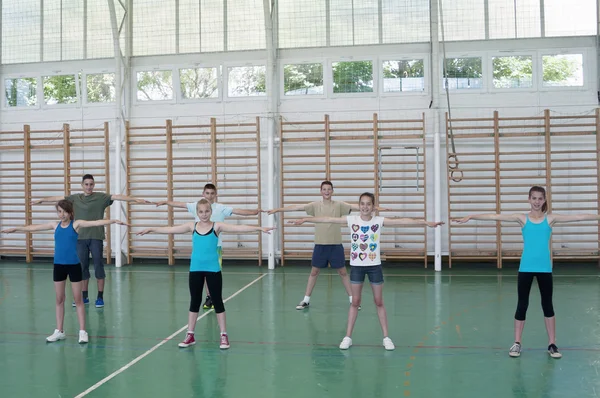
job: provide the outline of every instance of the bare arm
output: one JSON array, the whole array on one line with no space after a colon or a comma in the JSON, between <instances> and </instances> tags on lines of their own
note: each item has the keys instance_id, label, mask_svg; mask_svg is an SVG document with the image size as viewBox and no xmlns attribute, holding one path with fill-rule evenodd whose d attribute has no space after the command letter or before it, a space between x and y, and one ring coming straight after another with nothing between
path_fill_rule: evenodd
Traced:
<instances>
[{"instance_id":1,"label":"bare arm","mask_svg":"<svg viewBox=\"0 0 600 398\"><path fill-rule=\"evenodd\" d=\"M353 211L360 211L360 208L358 204L351 204L346 202L342 202L345 204L350 207ZM393 209L383 207L379 207L377 206L373 208L378 211L393 211Z\"/></svg>"},{"instance_id":2,"label":"bare arm","mask_svg":"<svg viewBox=\"0 0 600 398\"><path fill-rule=\"evenodd\" d=\"M563 223L583 221L600 221L600 215L596 214L586 214L568 215L548 214L548 220L551 226L557 223Z\"/></svg>"},{"instance_id":3,"label":"bare arm","mask_svg":"<svg viewBox=\"0 0 600 398\"><path fill-rule=\"evenodd\" d=\"M137 235L145 235L150 233L165 234L180 234L184 233L193 232L194 227L195 223L191 222L192 223L188 223L176 226L168 227L153 227L145 229L137 233Z\"/></svg>"},{"instance_id":4,"label":"bare arm","mask_svg":"<svg viewBox=\"0 0 600 398\"><path fill-rule=\"evenodd\" d=\"M248 216L258 215L261 211L260 209L235 209L234 207L233 212L233 214L237 215Z\"/></svg>"},{"instance_id":5,"label":"bare arm","mask_svg":"<svg viewBox=\"0 0 600 398\"><path fill-rule=\"evenodd\" d=\"M232 224L217 222L215 225L215 230L218 232L262 232L268 234L276 228L273 227L262 227L250 225L240 225Z\"/></svg>"},{"instance_id":6,"label":"bare arm","mask_svg":"<svg viewBox=\"0 0 600 398\"><path fill-rule=\"evenodd\" d=\"M304 218L293 220L288 221L289 224L301 225L307 222L312 223L320 223L343 224L347 224L347 218L345 217L335 218L337 217L310 217L308 218Z\"/></svg>"},{"instance_id":7,"label":"bare arm","mask_svg":"<svg viewBox=\"0 0 600 398\"><path fill-rule=\"evenodd\" d=\"M80 228L86 228L91 227L108 225L113 224L117 224L121 225L130 226L130 225L119 220L115 219L111 219L107 220L106 219L103 219L99 220L91 221L79 220L75 221L73 226L77 233Z\"/></svg>"},{"instance_id":8,"label":"bare arm","mask_svg":"<svg viewBox=\"0 0 600 398\"><path fill-rule=\"evenodd\" d=\"M61 200L65 199L65 196L54 196L52 197L48 197L36 200L31 202L31 205L35 205L45 203L55 203Z\"/></svg>"},{"instance_id":9,"label":"bare arm","mask_svg":"<svg viewBox=\"0 0 600 398\"><path fill-rule=\"evenodd\" d=\"M125 195L111 194L111 200L116 201L134 202L139 203L152 203L144 199L129 196Z\"/></svg>"},{"instance_id":10,"label":"bare arm","mask_svg":"<svg viewBox=\"0 0 600 398\"><path fill-rule=\"evenodd\" d=\"M397 218L393 219L385 217L384 220L383 225L387 226L402 225L412 225L427 226L433 228L444 224L444 222L429 222L425 220L414 219L410 218Z\"/></svg>"},{"instance_id":11,"label":"bare arm","mask_svg":"<svg viewBox=\"0 0 600 398\"><path fill-rule=\"evenodd\" d=\"M471 220L496 221L500 221L517 222L523 226L526 222L525 215L517 213L513 214L495 214L491 213L489 214L482 214L470 215L465 217L461 219L454 219L451 221L461 224L465 223Z\"/></svg>"},{"instance_id":12,"label":"bare arm","mask_svg":"<svg viewBox=\"0 0 600 398\"><path fill-rule=\"evenodd\" d=\"M0 232L3 233L8 234L16 232L33 232L49 230L54 230L59 223L58 219L57 221L41 224L25 226L15 227L6 229Z\"/></svg>"},{"instance_id":13,"label":"bare arm","mask_svg":"<svg viewBox=\"0 0 600 398\"><path fill-rule=\"evenodd\" d=\"M299 204L301 205L295 205L274 209L266 211L269 215L281 212L296 211L303 211L306 205Z\"/></svg>"},{"instance_id":14,"label":"bare arm","mask_svg":"<svg viewBox=\"0 0 600 398\"><path fill-rule=\"evenodd\" d=\"M160 201L156 202L156 204L157 208L159 206L165 205L178 208L182 208L187 209L187 204L183 202L173 201Z\"/></svg>"}]
</instances>

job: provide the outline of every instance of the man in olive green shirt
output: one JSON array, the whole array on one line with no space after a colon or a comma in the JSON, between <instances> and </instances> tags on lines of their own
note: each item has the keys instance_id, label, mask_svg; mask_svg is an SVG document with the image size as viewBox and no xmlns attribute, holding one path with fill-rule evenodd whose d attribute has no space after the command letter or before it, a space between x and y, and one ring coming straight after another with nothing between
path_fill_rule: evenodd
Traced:
<instances>
[{"instance_id":1,"label":"man in olive green shirt","mask_svg":"<svg viewBox=\"0 0 600 398\"><path fill-rule=\"evenodd\" d=\"M105 273L103 259L103 241L105 237L104 227L100 226L96 227L84 228L79 231L77 247L78 256L82 267L83 276L82 291L84 303L89 305L88 288L90 276L89 267L89 257L91 253L94 264L94 269L98 287L98 293L95 305L98 309L104 306L103 294L106 274ZM75 214L75 220L81 220L92 221L99 220L104 218L105 209L111 205L114 200L142 203L150 203L142 199L139 199L122 195L113 195L105 193L93 192L95 184L93 176L89 174L85 174L82 181L83 193L62 197L64 196L49 197L32 202L32 205L47 202L56 202L59 200L65 199L73 203Z\"/></svg>"}]
</instances>

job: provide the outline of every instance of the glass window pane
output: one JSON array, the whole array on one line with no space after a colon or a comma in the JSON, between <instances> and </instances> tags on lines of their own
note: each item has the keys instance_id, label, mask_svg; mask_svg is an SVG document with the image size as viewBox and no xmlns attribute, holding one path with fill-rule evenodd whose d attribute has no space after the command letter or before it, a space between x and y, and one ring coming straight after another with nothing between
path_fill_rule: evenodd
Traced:
<instances>
[{"instance_id":1,"label":"glass window pane","mask_svg":"<svg viewBox=\"0 0 600 398\"><path fill-rule=\"evenodd\" d=\"M326 0L279 0L278 16L279 20L279 48L315 47L327 45L326 28Z\"/></svg>"},{"instance_id":2,"label":"glass window pane","mask_svg":"<svg viewBox=\"0 0 600 398\"><path fill-rule=\"evenodd\" d=\"M43 61L57 61L61 60L61 0L47 0L43 2L43 15L44 19L43 30Z\"/></svg>"},{"instance_id":3,"label":"glass window pane","mask_svg":"<svg viewBox=\"0 0 600 398\"><path fill-rule=\"evenodd\" d=\"M415 0L382 0L382 17L383 43L399 43L426 42L430 42L430 14L429 1Z\"/></svg>"},{"instance_id":4,"label":"glass window pane","mask_svg":"<svg viewBox=\"0 0 600 398\"><path fill-rule=\"evenodd\" d=\"M175 30L176 13L175 0L135 0L133 3L133 53L138 56L146 55L174 54L176 49Z\"/></svg>"},{"instance_id":5,"label":"glass window pane","mask_svg":"<svg viewBox=\"0 0 600 398\"><path fill-rule=\"evenodd\" d=\"M179 53L189 53L200 52L200 5L198 0L179 0Z\"/></svg>"},{"instance_id":6,"label":"glass window pane","mask_svg":"<svg viewBox=\"0 0 600 398\"><path fill-rule=\"evenodd\" d=\"M423 59L416 59L412 60L391 60L383 61L383 92L399 92L424 91L425 87L424 67L424 63Z\"/></svg>"},{"instance_id":7,"label":"glass window pane","mask_svg":"<svg viewBox=\"0 0 600 398\"><path fill-rule=\"evenodd\" d=\"M596 35L597 31L596 18L596 0L544 0L545 32L546 36L573 36Z\"/></svg>"},{"instance_id":8,"label":"glass window pane","mask_svg":"<svg viewBox=\"0 0 600 398\"><path fill-rule=\"evenodd\" d=\"M2 8L2 62L6 64L26 62L40 62L40 41L41 17L40 0L4 0L1 2Z\"/></svg>"},{"instance_id":9,"label":"glass window pane","mask_svg":"<svg viewBox=\"0 0 600 398\"><path fill-rule=\"evenodd\" d=\"M531 88L533 85L532 60L532 56L506 56L502 57L493 57L493 82L494 88Z\"/></svg>"},{"instance_id":10,"label":"glass window pane","mask_svg":"<svg viewBox=\"0 0 600 398\"><path fill-rule=\"evenodd\" d=\"M87 103L106 103L115 102L116 98L115 85L115 73L108 73L106 74L91 74L86 76L87 92Z\"/></svg>"},{"instance_id":11,"label":"glass window pane","mask_svg":"<svg viewBox=\"0 0 600 398\"><path fill-rule=\"evenodd\" d=\"M373 92L373 68L372 61L350 61L348 62L336 62L332 63L333 77L333 93L348 93L369 92Z\"/></svg>"},{"instance_id":12,"label":"glass window pane","mask_svg":"<svg viewBox=\"0 0 600 398\"><path fill-rule=\"evenodd\" d=\"M186 99L217 98L219 94L218 89L218 72L217 68L197 68L193 69L180 69L179 72L182 98Z\"/></svg>"},{"instance_id":13,"label":"glass window pane","mask_svg":"<svg viewBox=\"0 0 600 398\"><path fill-rule=\"evenodd\" d=\"M37 78L17 78L15 79L5 79L5 103L7 107L20 107L33 106L37 105Z\"/></svg>"},{"instance_id":14,"label":"glass window pane","mask_svg":"<svg viewBox=\"0 0 600 398\"><path fill-rule=\"evenodd\" d=\"M234 97L259 96L266 96L266 66L245 66L243 67L232 67L228 68L228 97Z\"/></svg>"},{"instance_id":15,"label":"glass window pane","mask_svg":"<svg viewBox=\"0 0 600 398\"><path fill-rule=\"evenodd\" d=\"M543 79L543 87L570 87L583 86L583 54L560 54L558 55L548 55L542 57Z\"/></svg>"},{"instance_id":16,"label":"glass window pane","mask_svg":"<svg viewBox=\"0 0 600 398\"><path fill-rule=\"evenodd\" d=\"M444 0L443 5L443 23L446 41L473 40L481 40L485 39L485 27L484 0ZM439 37L442 41L442 25L440 22L439 29Z\"/></svg>"},{"instance_id":17,"label":"glass window pane","mask_svg":"<svg viewBox=\"0 0 600 398\"><path fill-rule=\"evenodd\" d=\"M284 94L287 96L302 95L323 95L323 65L320 63L307 63L305 64L290 64L284 65Z\"/></svg>"},{"instance_id":18,"label":"glass window pane","mask_svg":"<svg viewBox=\"0 0 600 398\"><path fill-rule=\"evenodd\" d=\"M482 58L475 57L471 58L450 58L446 59L446 72L447 79L444 83L443 87L446 88L446 84L449 89L480 89L483 87L482 70Z\"/></svg>"},{"instance_id":19,"label":"glass window pane","mask_svg":"<svg viewBox=\"0 0 600 398\"><path fill-rule=\"evenodd\" d=\"M489 8L489 34L491 39L534 37L540 37L541 33L540 10L540 4L539 0L521 0L517 2L513 0L488 0Z\"/></svg>"},{"instance_id":20,"label":"glass window pane","mask_svg":"<svg viewBox=\"0 0 600 398\"><path fill-rule=\"evenodd\" d=\"M84 6L83 1L79 0L62 0L62 60L82 59L84 58L83 49L83 32L84 14L83 16Z\"/></svg>"},{"instance_id":21,"label":"glass window pane","mask_svg":"<svg viewBox=\"0 0 600 398\"><path fill-rule=\"evenodd\" d=\"M265 39L263 0L227 0L227 21L228 37L227 50L231 51L244 50L262 49L266 48Z\"/></svg>"},{"instance_id":22,"label":"glass window pane","mask_svg":"<svg viewBox=\"0 0 600 398\"><path fill-rule=\"evenodd\" d=\"M201 0L201 52L213 52L224 51L224 28L225 30L224 13L223 0Z\"/></svg>"},{"instance_id":23,"label":"glass window pane","mask_svg":"<svg viewBox=\"0 0 600 398\"><path fill-rule=\"evenodd\" d=\"M76 79L75 75L56 75L54 76L44 76L43 80L44 100L46 105L65 104L74 104L78 102L76 83Z\"/></svg>"},{"instance_id":24,"label":"glass window pane","mask_svg":"<svg viewBox=\"0 0 600 398\"><path fill-rule=\"evenodd\" d=\"M87 11L87 58L93 59L96 58L109 58L114 56L114 50L108 3L104 0L88 0Z\"/></svg>"},{"instance_id":25,"label":"glass window pane","mask_svg":"<svg viewBox=\"0 0 600 398\"><path fill-rule=\"evenodd\" d=\"M174 98L173 93L172 70L164 70L162 71L142 71L137 73L137 100L142 101L153 101L170 100Z\"/></svg>"},{"instance_id":26,"label":"glass window pane","mask_svg":"<svg viewBox=\"0 0 600 398\"><path fill-rule=\"evenodd\" d=\"M330 0L330 43L332 46L341 45L349 45L372 44L379 43L378 14L378 0L372 0L351 1L343 0Z\"/></svg>"}]
</instances>

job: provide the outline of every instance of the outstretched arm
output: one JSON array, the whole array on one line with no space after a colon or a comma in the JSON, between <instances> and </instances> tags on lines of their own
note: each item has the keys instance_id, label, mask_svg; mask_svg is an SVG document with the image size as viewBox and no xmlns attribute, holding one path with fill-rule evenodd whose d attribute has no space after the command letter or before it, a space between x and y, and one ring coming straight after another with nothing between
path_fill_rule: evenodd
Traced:
<instances>
[{"instance_id":1,"label":"outstretched arm","mask_svg":"<svg viewBox=\"0 0 600 398\"><path fill-rule=\"evenodd\" d=\"M156 204L157 208L159 206L165 205L173 207L182 208L187 209L187 204L183 202L173 201L160 201L156 202Z\"/></svg>"},{"instance_id":2,"label":"outstretched arm","mask_svg":"<svg viewBox=\"0 0 600 398\"><path fill-rule=\"evenodd\" d=\"M563 223L583 221L600 221L600 215L596 214L586 214L568 215L548 214L548 220L551 226L557 223Z\"/></svg>"},{"instance_id":3,"label":"outstretched arm","mask_svg":"<svg viewBox=\"0 0 600 398\"><path fill-rule=\"evenodd\" d=\"M180 234L184 233L193 232L194 227L195 223L191 222L192 223L188 223L176 226L168 227L153 227L145 229L137 233L137 235L145 235L150 233L165 234Z\"/></svg>"},{"instance_id":4,"label":"outstretched arm","mask_svg":"<svg viewBox=\"0 0 600 398\"><path fill-rule=\"evenodd\" d=\"M59 223L58 219L57 221L41 224L25 226L15 227L6 229L0 232L3 233L8 234L16 232L33 232L49 230L54 230Z\"/></svg>"},{"instance_id":5,"label":"outstretched arm","mask_svg":"<svg viewBox=\"0 0 600 398\"><path fill-rule=\"evenodd\" d=\"M276 228L272 227L262 227L250 225L240 225L217 222L215 225L216 232L262 232L268 234Z\"/></svg>"},{"instance_id":6,"label":"outstretched arm","mask_svg":"<svg viewBox=\"0 0 600 398\"><path fill-rule=\"evenodd\" d=\"M406 218L389 218L385 217L383 224L384 226L407 225L427 226L433 228L444 224L444 222L431 222L424 220L420 219Z\"/></svg>"},{"instance_id":7,"label":"outstretched arm","mask_svg":"<svg viewBox=\"0 0 600 398\"><path fill-rule=\"evenodd\" d=\"M73 226L77 233L80 228L86 228L91 227L108 225L113 224L117 224L121 225L130 226L130 224L128 224L116 219L103 219L99 220L91 221L79 220L75 221Z\"/></svg>"},{"instance_id":8,"label":"outstretched arm","mask_svg":"<svg viewBox=\"0 0 600 398\"><path fill-rule=\"evenodd\" d=\"M249 216L257 215L263 210L259 209L238 209L234 208L232 213L236 215Z\"/></svg>"},{"instance_id":9,"label":"outstretched arm","mask_svg":"<svg viewBox=\"0 0 600 398\"><path fill-rule=\"evenodd\" d=\"M267 212L269 215L281 212L296 211L303 211L306 205L298 204L300 205L293 205L285 207L274 209L268 210Z\"/></svg>"},{"instance_id":10,"label":"outstretched arm","mask_svg":"<svg viewBox=\"0 0 600 398\"><path fill-rule=\"evenodd\" d=\"M308 218L304 218L293 220L288 221L289 224L301 225L307 222L312 223L320 223L343 224L347 223L347 217L310 217Z\"/></svg>"},{"instance_id":11,"label":"outstretched arm","mask_svg":"<svg viewBox=\"0 0 600 398\"><path fill-rule=\"evenodd\" d=\"M116 201L134 202L137 203L148 203L146 204L153 203L144 199L134 197L125 195L111 194L111 200Z\"/></svg>"},{"instance_id":12,"label":"outstretched arm","mask_svg":"<svg viewBox=\"0 0 600 398\"><path fill-rule=\"evenodd\" d=\"M346 202L342 202L345 204L350 207L353 211L360 211L360 208L358 204L351 204ZM375 206L374 209L378 211L393 211L393 209L383 207Z\"/></svg>"},{"instance_id":13,"label":"outstretched arm","mask_svg":"<svg viewBox=\"0 0 600 398\"><path fill-rule=\"evenodd\" d=\"M31 204L31 205L35 205L45 203L55 203L66 198L65 197L64 195L62 196L58 196L48 197L32 201Z\"/></svg>"},{"instance_id":14,"label":"outstretched arm","mask_svg":"<svg viewBox=\"0 0 600 398\"><path fill-rule=\"evenodd\" d=\"M491 213L487 214L482 214L470 215L460 219L454 219L451 221L461 224L463 224L471 220L496 221L500 221L517 222L523 226L526 222L525 215L517 213L513 214L496 214Z\"/></svg>"}]
</instances>

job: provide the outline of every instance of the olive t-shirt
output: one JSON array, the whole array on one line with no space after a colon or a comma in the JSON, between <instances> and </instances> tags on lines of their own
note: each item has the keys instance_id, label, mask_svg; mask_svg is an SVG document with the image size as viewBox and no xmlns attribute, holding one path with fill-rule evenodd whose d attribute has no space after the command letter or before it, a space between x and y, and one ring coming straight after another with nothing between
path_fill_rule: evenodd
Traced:
<instances>
[{"instance_id":1,"label":"olive t-shirt","mask_svg":"<svg viewBox=\"0 0 600 398\"><path fill-rule=\"evenodd\" d=\"M112 204L111 195L105 193L95 192L86 197L84 194L76 194L64 197L65 199L73 203L75 220L94 221L104 219L104 210ZM104 226L96 226L98 227L80 228L78 238L79 240L92 239L104 240L105 236Z\"/></svg>"},{"instance_id":2,"label":"olive t-shirt","mask_svg":"<svg viewBox=\"0 0 600 398\"><path fill-rule=\"evenodd\" d=\"M305 212L309 215L317 217L334 217L338 218L343 216L347 216L351 211L351 207L344 202L332 201L329 202L318 201L307 204L304 208ZM341 244L342 242L341 230L342 224L337 224L319 223L315 225L315 231L314 244Z\"/></svg>"}]
</instances>

